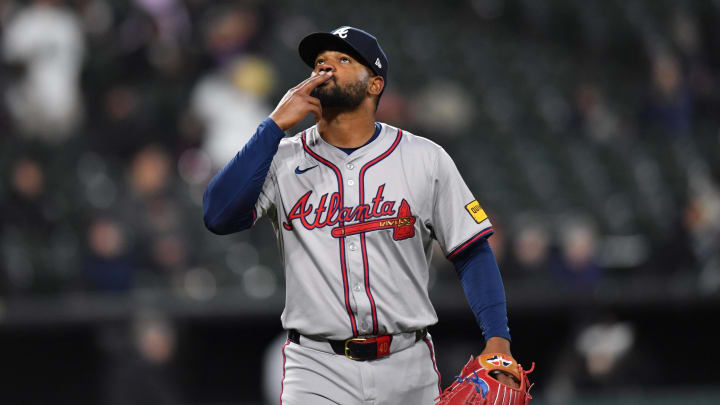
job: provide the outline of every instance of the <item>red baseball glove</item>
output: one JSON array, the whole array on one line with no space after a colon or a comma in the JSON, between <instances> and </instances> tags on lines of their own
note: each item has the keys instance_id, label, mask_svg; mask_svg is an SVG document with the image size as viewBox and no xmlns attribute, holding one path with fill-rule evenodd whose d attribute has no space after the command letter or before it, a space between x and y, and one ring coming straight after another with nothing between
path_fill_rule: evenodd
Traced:
<instances>
[{"instance_id":1,"label":"red baseball glove","mask_svg":"<svg viewBox=\"0 0 720 405\"><path fill-rule=\"evenodd\" d=\"M526 371L509 355L498 353L489 353L475 358L471 356L454 383L445 390L436 400L438 405L527 405L532 398L529 392L531 385L527 377L534 369L534 362L530 369ZM506 373L513 376L519 383L519 388L513 388L497 380L493 375L501 372Z\"/></svg>"}]
</instances>

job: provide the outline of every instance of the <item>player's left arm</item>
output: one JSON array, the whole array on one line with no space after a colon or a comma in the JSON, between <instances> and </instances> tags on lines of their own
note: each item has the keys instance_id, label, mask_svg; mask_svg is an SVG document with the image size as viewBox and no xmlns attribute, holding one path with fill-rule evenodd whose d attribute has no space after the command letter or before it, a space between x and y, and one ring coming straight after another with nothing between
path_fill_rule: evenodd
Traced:
<instances>
[{"instance_id":1,"label":"player's left arm","mask_svg":"<svg viewBox=\"0 0 720 405\"><path fill-rule=\"evenodd\" d=\"M505 293L499 269L493 253L487 239L493 232L492 225L484 211L467 186L450 156L442 148L438 153L433 176L435 185L433 214L430 222L435 236L448 257L454 264L469 304L483 333L486 345L482 353L501 353L511 356ZM506 376L497 376L500 381L511 386L517 385L511 380L504 381Z\"/></svg>"},{"instance_id":2,"label":"player's left arm","mask_svg":"<svg viewBox=\"0 0 720 405\"><path fill-rule=\"evenodd\" d=\"M504 287L498 265L486 237L474 243L452 259L467 299L486 340L486 344L481 354L490 353L502 353L512 357L510 349L511 336L509 332ZM500 374L495 377L502 382L512 387L519 387L519 382L508 374Z\"/></svg>"},{"instance_id":3,"label":"player's left arm","mask_svg":"<svg viewBox=\"0 0 720 405\"><path fill-rule=\"evenodd\" d=\"M498 266L491 248L486 238L482 238L474 243L458 255L454 256L452 260L461 283L467 299L486 340L486 349L482 352L500 352L510 355L510 345L511 337L509 331L504 287Z\"/></svg>"}]
</instances>

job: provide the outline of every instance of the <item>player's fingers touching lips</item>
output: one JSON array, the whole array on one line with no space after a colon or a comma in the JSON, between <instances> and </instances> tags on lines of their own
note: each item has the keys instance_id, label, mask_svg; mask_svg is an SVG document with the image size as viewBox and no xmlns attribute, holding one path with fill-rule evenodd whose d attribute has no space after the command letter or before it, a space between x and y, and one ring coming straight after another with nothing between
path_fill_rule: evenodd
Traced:
<instances>
[{"instance_id":1,"label":"player's fingers touching lips","mask_svg":"<svg viewBox=\"0 0 720 405\"><path fill-rule=\"evenodd\" d=\"M327 80L321 83L318 87L322 87L327 85L331 82L336 85L337 85L337 81L336 77L332 77Z\"/></svg>"},{"instance_id":2,"label":"player's fingers touching lips","mask_svg":"<svg viewBox=\"0 0 720 405\"><path fill-rule=\"evenodd\" d=\"M320 82L316 87L322 87L332 80L337 85L337 80L335 76L332 71L318 71L320 72L313 71L310 78L312 81L317 80Z\"/></svg>"},{"instance_id":3,"label":"player's fingers touching lips","mask_svg":"<svg viewBox=\"0 0 720 405\"><path fill-rule=\"evenodd\" d=\"M297 86L294 90L309 93L313 89L317 87L327 80L332 76L332 73L318 73L312 72L310 77L306 79Z\"/></svg>"},{"instance_id":4,"label":"player's fingers touching lips","mask_svg":"<svg viewBox=\"0 0 720 405\"><path fill-rule=\"evenodd\" d=\"M333 72L331 71L321 71L315 72L317 71L312 71L311 74L311 78L322 78L328 76L333 76Z\"/></svg>"}]
</instances>

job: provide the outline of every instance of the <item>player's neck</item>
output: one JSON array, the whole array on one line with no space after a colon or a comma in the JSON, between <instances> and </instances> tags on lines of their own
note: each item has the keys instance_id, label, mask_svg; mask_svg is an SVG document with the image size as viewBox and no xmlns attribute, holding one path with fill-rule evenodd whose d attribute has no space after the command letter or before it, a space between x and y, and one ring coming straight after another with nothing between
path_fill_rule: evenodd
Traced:
<instances>
[{"instance_id":1,"label":"player's neck","mask_svg":"<svg viewBox=\"0 0 720 405\"><path fill-rule=\"evenodd\" d=\"M324 110L322 118L317 127L321 137L331 145L342 148L357 148L365 145L375 132L375 125L374 108L372 112L362 107L357 110L349 112L335 112L329 109Z\"/></svg>"}]
</instances>

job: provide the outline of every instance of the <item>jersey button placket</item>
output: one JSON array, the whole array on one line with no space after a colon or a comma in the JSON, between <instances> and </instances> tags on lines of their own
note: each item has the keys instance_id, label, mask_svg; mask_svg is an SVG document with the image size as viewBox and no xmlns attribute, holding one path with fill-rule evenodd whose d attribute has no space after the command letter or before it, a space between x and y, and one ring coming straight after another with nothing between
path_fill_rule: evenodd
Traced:
<instances>
[{"instance_id":1,"label":"jersey button placket","mask_svg":"<svg viewBox=\"0 0 720 405\"><path fill-rule=\"evenodd\" d=\"M349 186L354 186L356 182L352 177L354 177L352 175L348 174L348 178L347 183ZM354 165L353 163L348 163L347 162L346 167L349 170L353 170L355 166Z\"/></svg>"},{"instance_id":2,"label":"jersey button placket","mask_svg":"<svg viewBox=\"0 0 720 405\"><path fill-rule=\"evenodd\" d=\"M365 319L370 309L370 305L365 293L363 260L360 251L360 236L359 234L345 236L345 241L350 287L352 296L355 303L356 318L358 322L359 334L368 334L368 324ZM344 207L354 209L359 204L357 170L356 172L354 163L346 163L343 171L343 175L346 187L345 192ZM354 219L351 223L356 223Z\"/></svg>"}]
</instances>

